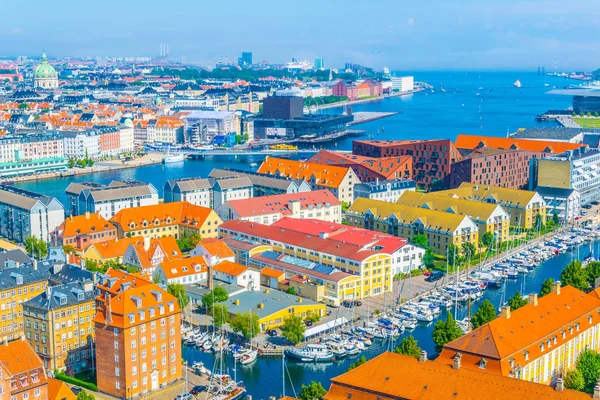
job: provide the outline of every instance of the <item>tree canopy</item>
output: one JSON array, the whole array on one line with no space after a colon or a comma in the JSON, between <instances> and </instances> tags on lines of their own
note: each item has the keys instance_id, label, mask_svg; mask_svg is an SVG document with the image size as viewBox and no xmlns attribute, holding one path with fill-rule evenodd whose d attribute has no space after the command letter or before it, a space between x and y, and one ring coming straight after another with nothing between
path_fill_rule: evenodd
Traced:
<instances>
[{"instance_id":1,"label":"tree canopy","mask_svg":"<svg viewBox=\"0 0 600 400\"><path fill-rule=\"evenodd\" d=\"M448 316L446 320L441 320L437 321L433 328L432 333L432 337L436 345L438 352L446 344L461 337L463 334L462 330L460 329L451 313L448 313Z\"/></svg>"},{"instance_id":2,"label":"tree canopy","mask_svg":"<svg viewBox=\"0 0 600 400\"><path fill-rule=\"evenodd\" d=\"M183 285L178 283L171 283L173 284L168 284L167 289L168 293L169 293L176 297L178 300L179 305L182 311L186 308L190 300L187 294Z\"/></svg>"},{"instance_id":3,"label":"tree canopy","mask_svg":"<svg viewBox=\"0 0 600 400\"><path fill-rule=\"evenodd\" d=\"M40 238L33 236L29 236L25 238L24 242L27 253L33 257L38 258L43 258L47 256L48 252L47 246L45 242Z\"/></svg>"},{"instance_id":4,"label":"tree canopy","mask_svg":"<svg viewBox=\"0 0 600 400\"><path fill-rule=\"evenodd\" d=\"M554 279L552 278L546 278L548 279L544 280L541 286L539 295L542 297L552 292L552 286L554 282Z\"/></svg>"},{"instance_id":5,"label":"tree canopy","mask_svg":"<svg viewBox=\"0 0 600 400\"><path fill-rule=\"evenodd\" d=\"M482 303L478 310L473 314L471 320L471 324L473 329L477 328L493 320L497 317L497 313L495 307L490 301L486 299Z\"/></svg>"},{"instance_id":6,"label":"tree canopy","mask_svg":"<svg viewBox=\"0 0 600 400\"><path fill-rule=\"evenodd\" d=\"M405 337L395 349L394 352L396 353L414 357L418 359L422 351L418 344L417 340L411 335L407 336L409 337Z\"/></svg>"},{"instance_id":7,"label":"tree canopy","mask_svg":"<svg viewBox=\"0 0 600 400\"><path fill-rule=\"evenodd\" d=\"M259 319L257 314L249 311L245 313L238 313L231 318L229 322L231 327L235 333L241 333L243 337L249 340L255 337L260 331Z\"/></svg>"},{"instance_id":8,"label":"tree canopy","mask_svg":"<svg viewBox=\"0 0 600 400\"><path fill-rule=\"evenodd\" d=\"M492 233L488 231L486 231L481 237L480 241L482 245L488 248L491 247L494 241L494 237Z\"/></svg>"},{"instance_id":9,"label":"tree canopy","mask_svg":"<svg viewBox=\"0 0 600 400\"><path fill-rule=\"evenodd\" d=\"M418 235L414 235L410 241L416 245L426 248L428 247L428 243L427 238L425 234L416 234Z\"/></svg>"},{"instance_id":10,"label":"tree canopy","mask_svg":"<svg viewBox=\"0 0 600 400\"><path fill-rule=\"evenodd\" d=\"M211 313L213 320L213 324L218 327L222 326L229 321L229 315L228 310L226 305L221 303L212 305Z\"/></svg>"},{"instance_id":11,"label":"tree canopy","mask_svg":"<svg viewBox=\"0 0 600 400\"><path fill-rule=\"evenodd\" d=\"M229 297L228 292L220 286L216 286L211 291L207 293L202 296L202 303L207 310L211 309L214 303L218 303L226 301Z\"/></svg>"},{"instance_id":12,"label":"tree canopy","mask_svg":"<svg viewBox=\"0 0 600 400\"><path fill-rule=\"evenodd\" d=\"M579 391L583 391L585 387L585 382L584 378L582 374L577 368L573 370L569 370L566 374L564 380L564 386L565 388Z\"/></svg>"},{"instance_id":13,"label":"tree canopy","mask_svg":"<svg viewBox=\"0 0 600 400\"><path fill-rule=\"evenodd\" d=\"M511 311L513 311L526 305L528 302L527 298L523 297L519 290L517 291L513 297L512 297L508 300L508 304L510 307Z\"/></svg>"},{"instance_id":14,"label":"tree canopy","mask_svg":"<svg viewBox=\"0 0 600 400\"><path fill-rule=\"evenodd\" d=\"M600 375L600 354L593 350L583 350L580 354L577 360L576 365L576 369L580 371L584 381L584 391L591 393L593 392L593 389L597 382Z\"/></svg>"},{"instance_id":15,"label":"tree canopy","mask_svg":"<svg viewBox=\"0 0 600 400\"><path fill-rule=\"evenodd\" d=\"M424 265L428 268L432 268L434 266L435 256L435 255L432 249L428 247L425 252L422 258L422 261Z\"/></svg>"},{"instance_id":16,"label":"tree canopy","mask_svg":"<svg viewBox=\"0 0 600 400\"><path fill-rule=\"evenodd\" d=\"M293 315L284 320L284 323L281 328L282 334L286 339L294 344L298 344L303 340L304 336L305 329L305 325L301 318L297 316Z\"/></svg>"},{"instance_id":17,"label":"tree canopy","mask_svg":"<svg viewBox=\"0 0 600 400\"><path fill-rule=\"evenodd\" d=\"M580 290L585 291L589 289L588 279L588 275L582 265L581 261L577 260L574 260L566 266L566 268L561 272L561 276L560 280L563 285L569 285L574 287Z\"/></svg>"},{"instance_id":18,"label":"tree canopy","mask_svg":"<svg viewBox=\"0 0 600 400\"><path fill-rule=\"evenodd\" d=\"M367 361L366 357L363 355L354 362L355 363L350 364L347 370L348 371L349 371L356 368L361 365L365 364Z\"/></svg>"},{"instance_id":19,"label":"tree canopy","mask_svg":"<svg viewBox=\"0 0 600 400\"><path fill-rule=\"evenodd\" d=\"M327 392L327 390L323 388L322 384L320 382L313 381L308 385L302 385L301 391L297 394L300 400L310 400L321 399Z\"/></svg>"}]
</instances>

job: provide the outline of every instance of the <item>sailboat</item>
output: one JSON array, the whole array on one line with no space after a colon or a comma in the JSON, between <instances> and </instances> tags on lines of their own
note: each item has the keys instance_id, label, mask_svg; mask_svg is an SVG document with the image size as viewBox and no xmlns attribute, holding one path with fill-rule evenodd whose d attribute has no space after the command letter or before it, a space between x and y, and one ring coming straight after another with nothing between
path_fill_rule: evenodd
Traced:
<instances>
[{"instance_id":1,"label":"sailboat","mask_svg":"<svg viewBox=\"0 0 600 400\"><path fill-rule=\"evenodd\" d=\"M517 88L520 88L522 85L519 79L518 79L514 82L513 86Z\"/></svg>"},{"instance_id":2,"label":"sailboat","mask_svg":"<svg viewBox=\"0 0 600 400\"><path fill-rule=\"evenodd\" d=\"M249 365L255 362L257 358L258 354L258 350L254 347L252 345L252 338L250 341L250 347L244 349L244 352L240 358L240 364L243 365ZM250 323L250 327L251 337L253 332L252 333L253 328L252 323L252 311L250 311L250 317L249 319Z\"/></svg>"}]
</instances>

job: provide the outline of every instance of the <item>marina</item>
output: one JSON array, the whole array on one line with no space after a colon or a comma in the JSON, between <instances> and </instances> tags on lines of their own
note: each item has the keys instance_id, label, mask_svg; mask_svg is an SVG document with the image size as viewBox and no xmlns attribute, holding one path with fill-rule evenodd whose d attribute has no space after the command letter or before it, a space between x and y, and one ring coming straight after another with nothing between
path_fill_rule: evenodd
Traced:
<instances>
[{"instance_id":1,"label":"marina","mask_svg":"<svg viewBox=\"0 0 600 400\"><path fill-rule=\"evenodd\" d=\"M427 351L431 358L436 358L436 350L430 334L435 321L446 318L451 312L465 333L469 330L469 303L473 314L484 299L490 300L498 310L518 291L525 297L530 293L537 293L543 281L548 278L559 279L562 269L572 260L589 260L600 251L600 232L596 229L572 227L531 243L515 243L515 247L500 258L484 261L480 269L467 274L464 270L458 277L451 273L433 289L415 297L411 297L409 282L400 282L395 295L390 295L386 303L369 303L371 310L380 309L387 310L378 315L362 309L360 314L354 309L338 308L336 317L347 316L349 322L327 331L294 348L287 347L284 353L281 346L262 355L259 346L257 359L247 366L236 365L238 376L243 382L247 393L257 398L265 398L282 395L282 361L286 370L286 393L293 393L312 380L326 382L332 377L345 372L349 365L363 355L368 359L386 351L392 351L404 337L411 335L417 339L421 348ZM183 353L188 363L200 362L205 366L212 365L217 358L216 353L194 346L184 346ZM242 346L230 345L223 360L225 368L233 369L236 362L236 351L244 351Z\"/></svg>"}]
</instances>

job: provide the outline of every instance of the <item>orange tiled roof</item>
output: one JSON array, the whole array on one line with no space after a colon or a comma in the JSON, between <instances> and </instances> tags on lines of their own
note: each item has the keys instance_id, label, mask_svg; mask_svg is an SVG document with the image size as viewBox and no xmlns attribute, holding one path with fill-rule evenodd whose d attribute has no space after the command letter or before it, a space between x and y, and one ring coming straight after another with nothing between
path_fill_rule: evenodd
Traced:
<instances>
[{"instance_id":1,"label":"orange tiled roof","mask_svg":"<svg viewBox=\"0 0 600 400\"><path fill-rule=\"evenodd\" d=\"M186 226L197 229L202 226L213 211L212 209L191 204L186 201L181 202L175 202L131 208L127 208L120 211L111 218L110 222L120 225L123 232L129 232L145 228L144 223L149 228L155 228L167 226L180 225Z\"/></svg>"},{"instance_id":2,"label":"orange tiled roof","mask_svg":"<svg viewBox=\"0 0 600 400\"><path fill-rule=\"evenodd\" d=\"M569 150L573 150L585 145L573 143L540 140L497 137L475 135L459 134L455 141L455 146L460 149L467 149L472 150L477 148L486 147L505 149L512 149L559 154Z\"/></svg>"},{"instance_id":3,"label":"orange tiled roof","mask_svg":"<svg viewBox=\"0 0 600 400\"><path fill-rule=\"evenodd\" d=\"M161 267L166 277L169 279L198 274L207 271L207 261L201 256L195 256L191 257L183 258L172 261L166 261L161 263Z\"/></svg>"},{"instance_id":4,"label":"orange tiled roof","mask_svg":"<svg viewBox=\"0 0 600 400\"><path fill-rule=\"evenodd\" d=\"M227 244L220 239L214 238L206 238L202 239L198 245L200 245L212 256L218 257L222 259L235 256L234 252L229 247Z\"/></svg>"},{"instance_id":5,"label":"orange tiled roof","mask_svg":"<svg viewBox=\"0 0 600 400\"><path fill-rule=\"evenodd\" d=\"M93 243L87 251L89 251L92 247L95 248L100 255L104 259L110 259L118 257L123 257L129 245L137 243L143 243L143 236L133 236L135 237L124 238L108 241L101 243Z\"/></svg>"},{"instance_id":6,"label":"orange tiled roof","mask_svg":"<svg viewBox=\"0 0 600 400\"><path fill-rule=\"evenodd\" d=\"M63 237L69 237L87 234L95 232L99 232L117 229L99 214L92 213L84 215L74 216L66 218L62 225L64 226L64 230Z\"/></svg>"},{"instance_id":7,"label":"orange tiled roof","mask_svg":"<svg viewBox=\"0 0 600 400\"><path fill-rule=\"evenodd\" d=\"M266 267L265 267L260 270L260 274L263 275L278 279L284 276L285 274L281 271L276 270Z\"/></svg>"},{"instance_id":8,"label":"orange tiled roof","mask_svg":"<svg viewBox=\"0 0 600 400\"><path fill-rule=\"evenodd\" d=\"M589 295L570 286L564 286L558 294L553 292L539 299L537 305L530 303L512 312L509 318L501 316L446 345L436 362L452 364L455 353L460 352L463 356L463 365L467 368L477 369L480 359L485 358L488 362L488 372L500 374L508 376L513 368L523 367L530 362L546 354L579 334L576 328L577 324L584 329L590 326L589 317L597 323L600 300L595 296Z\"/></svg>"},{"instance_id":9,"label":"orange tiled roof","mask_svg":"<svg viewBox=\"0 0 600 400\"><path fill-rule=\"evenodd\" d=\"M78 398L65 383L54 378L48 378L48 400L75 400Z\"/></svg>"},{"instance_id":10,"label":"orange tiled roof","mask_svg":"<svg viewBox=\"0 0 600 400\"><path fill-rule=\"evenodd\" d=\"M247 267L233 262L227 261L223 261L213 267L213 270L232 276L238 276L245 272L249 268Z\"/></svg>"},{"instance_id":11,"label":"orange tiled roof","mask_svg":"<svg viewBox=\"0 0 600 400\"><path fill-rule=\"evenodd\" d=\"M343 167L303 162L292 160L271 157L267 157L258 170L259 173L274 175L278 175L294 179L301 179L306 181L310 181L311 177L314 176L317 184L321 186L338 188L349 171L349 167Z\"/></svg>"},{"instance_id":12,"label":"orange tiled roof","mask_svg":"<svg viewBox=\"0 0 600 400\"><path fill-rule=\"evenodd\" d=\"M29 344L28 341L23 339L9 342L6 344L0 344L0 364L12 375L16 375L21 374L41 368L43 368L43 363L42 361ZM39 376L40 380L45 378L45 376Z\"/></svg>"},{"instance_id":13,"label":"orange tiled roof","mask_svg":"<svg viewBox=\"0 0 600 400\"><path fill-rule=\"evenodd\" d=\"M112 326L127 327L131 324L127 315L135 315L139 311L158 306L160 304L174 303L174 313L178 313L181 311L176 298L163 289L159 286L137 274L129 274L120 270L109 269L105 274L109 279L113 279L111 284L104 282L98 285L101 295L97 299L99 303L98 310L94 319L96 323L106 323L107 315L107 301L111 301L109 305L111 315L108 323ZM136 303L136 299L141 299L141 308ZM157 299L160 294L161 302ZM109 298L106 294L110 294ZM157 312L155 315L159 316Z\"/></svg>"},{"instance_id":14,"label":"orange tiled roof","mask_svg":"<svg viewBox=\"0 0 600 400\"><path fill-rule=\"evenodd\" d=\"M308 160L313 163L352 167L359 165L376 173L393 179L395 171L412 170L412 156L406 155L400 155L392 157L375 158L343 153L327 150L321 150Z\"/></svg>"},{"instance_id":15,"label":"orange tiled roof","mask_svg":"<svg viewBox=\"0 0 600 400\"><path fill-rule=\"evenodd\" d=\"M557 391L551 386L490 374L480 370L470 370L465 368L453 369L449 366L430 361L421 362L413 357L386 352L360 366L332 379L332 384L327 394L323 396L323 400L349 400L410 399L431 400L450 399L471 400L494 399L529 400L535 399L556 400L567 400L590 399L588 394L567 389L561 392Z\"/></svg>"}]
</instances>

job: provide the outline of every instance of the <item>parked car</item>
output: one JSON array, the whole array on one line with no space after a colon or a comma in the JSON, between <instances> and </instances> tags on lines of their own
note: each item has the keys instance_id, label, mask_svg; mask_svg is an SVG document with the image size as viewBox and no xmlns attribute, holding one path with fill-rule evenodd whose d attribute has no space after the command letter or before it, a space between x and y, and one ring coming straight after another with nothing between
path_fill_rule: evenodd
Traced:
<instances>
[{"instance_id":1,"label":"parked car","mask_svg":"<svg viewBox=\"0 0 600 400\"><path fill-rule=\"evenodd\" d=\"M425 281L428 282L433 282L441 279L444 275L445 274L441 271L433 271L429 276L425 278Z\"/></svg>"},{"instance_id":2,"label":"parked car","mask_svg":"<svg viewBox=\"0 0 600 400\"><path fill-rule=\"evenodd\" d=\"M358 300L345 300L342 302L342 306L350 308L351 307L358 307L362 306L362 302Z\"/></svg>"},{"instance_id":3,"label":"parked car","mask_svg":"<svg viewBox=\"0 0 600 400\"><path fill-rule=\"evenodd\" d=\"M304 322L305 326L310 327L313 325L313 322L307 320L305 321Z\"/></svg>"},{"instance_id":4,"label":"parked car","mask_svg":"<svg viewBox=\"0 0 600 400\"><path fill-rule=\"evenodd\" d=\"M600 205L600 201L592 201L591 204L596 205Z\"/></svg>"},{"instance_id":5,"label":"parked car","mask_svg":"<svg viewBox=\"0 0 600 400\"><path fill-rule=\"evenodd\" d=\"M206 390L206 386L202 386L198 385L199 386L194 386L190 392L190 394L195 395L197 395Z\"/></svg>"},{"instance_id":6,"label":"parked car","mask_svg":"<svg viewBox=\"0 0 600 400\"><path fill-rule=\"evenodd\" d=\"M587 205L583 205L582 208L589 209L593 208L594 207L590 204L585 204Z\"/></svg>"},{"instance_id":7,"label":"parked car","mask_svg":"<svg viewBox=\"0 0 600 400\"><path fill-rule=\"evenodd\" d=\"M274 337L278 336L277 331L274 329L270 329L272 330L266 330L266 334L272 337Z\"/></svg>"},{"instance_id":8,"label":"parked car","mask_svg":"<svg viewBox=\"0 0 600 400\"><path fill-rule=\"evenodd\" d=\"M181 394L176 397L175 400L189 400L193 399L193 398L192 394L188 393L184 393L186 394Z\"/></svg>"},{"instance_id":9,"label":"parked car","mask_svg":"<svg viewBox=\"0 0 600 400\"><path fill-rule=\"evenodd\" d=\"M71 388L71 392L72 391L74 395L78 395L83 389L80 387L76 386L72 386Z\"/></svg>"}]
</instances>

